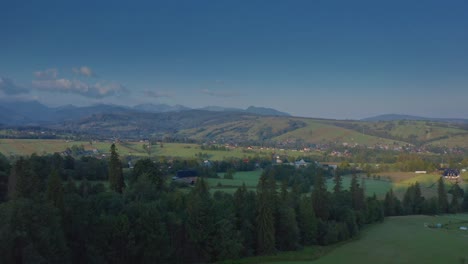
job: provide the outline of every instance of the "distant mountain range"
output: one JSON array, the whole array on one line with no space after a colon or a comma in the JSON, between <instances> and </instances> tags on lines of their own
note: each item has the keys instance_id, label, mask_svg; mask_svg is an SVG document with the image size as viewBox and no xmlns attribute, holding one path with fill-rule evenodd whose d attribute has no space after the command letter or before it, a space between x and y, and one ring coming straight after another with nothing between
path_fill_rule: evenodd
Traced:
<instances>
[{"instance_id":1,"label":"distant mountain range","mask_svg":"<svg viewBox=\"0 0 468 264\"><path fill-rule=\"evenodd\" d=\"M294 117L274 109L252 106L246 109L230 108L215 106L193 109L179 105L172 106L166 105L146 104L129 107L103 104L81 107L70 105L58 107L48 107L36 102L0 102L0 124L9 127L37 126L58 131L69 131L75 134L100 138L114 137L132 139L139 139L157 136L173 138L177 140L202 142L213 141L220 143L271 145L298 147L310 144L340 144L351 145L362 144L390 148L397 148L409 144L420 146L453 147L462 147L468 149L468 119L428 118L405 115L383 115L361 120L340 120ZM409 120L406 122L394 122L398 120Z\"/></svg>"},{"instance_id":2,"label":"distant mountain range","mask_svg":"<svg viewBox=\"0 0 468 264\"><path fill-rule=\"evenodd\" d=\"M58 123L67 121L83 119L92 115L123 113L166 113L199 110L214 112L228 112L245 113L257 115L272 116L290 116L289 114L270 108L257 107L251 106L246 109L232 108L228 108L216 106L210 106L198 109L194 109L180 105L171 106L166 104L142 104L131 107L115 105L100 104L89 106L77 106L69 105L57 107L48 107L36 101L0 101L0 124L17 126L28 125L36 125Z\"/></svg>"},{"instance_id":3,"label":"distant mountain range","mask_svg":"<svg viewBox=\"0 0 468 264\"><path fill-rule=\"evenodd\" d=\"M385 115L380 115L372 117L361 119L361 121L369 121L373 122L378 121L393 121L404 120L423 121L432 121L439 122L460 123L468 123L468 119L452 118L437 118L425 117L408 115L394 114L383 114Z\"/></svg>"}]
</instances>

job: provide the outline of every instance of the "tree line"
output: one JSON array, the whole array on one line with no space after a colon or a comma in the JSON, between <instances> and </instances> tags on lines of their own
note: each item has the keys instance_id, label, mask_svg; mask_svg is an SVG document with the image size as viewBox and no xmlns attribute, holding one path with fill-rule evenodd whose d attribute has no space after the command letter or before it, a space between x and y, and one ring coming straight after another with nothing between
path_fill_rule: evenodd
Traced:
<instances>
[{"instance_id":1,"label":"tree line","mask_svg":"<svg viewBox=\"0 0 468 264\"><path fill-rule=\"evenodd\" d=\"M105 161L106 167L105 174L106 184L90 181L86 177L77 182L72 176L64 180L66 159L56 155L23 157L11 164L0 155L0 188L4 190L0 207L0 263L205 263L256 255L273 254L279 251L294 250L311 245L328 245L355 237L366 224L383 221L385 215L401 213L423 213L424 204L415 186L402 203L393 196L380 202L375 196L365 197L365 184L354 175L350 186L343 186L340 174L334 176L334 188L330 193L325 186L327 172L315 166L297 172L288 167L275 166L264 168L255 191L249 190L245 184L241 186L232 194L218 191L213 193L202 176L192 188L181 189L167 178L167 168L164 162L145 159L137 161L129 177L124 181L123 167L114 144L109 159ZM311 182L312 193L304 187L301 177Z\"/></svg>"}]
</instances>

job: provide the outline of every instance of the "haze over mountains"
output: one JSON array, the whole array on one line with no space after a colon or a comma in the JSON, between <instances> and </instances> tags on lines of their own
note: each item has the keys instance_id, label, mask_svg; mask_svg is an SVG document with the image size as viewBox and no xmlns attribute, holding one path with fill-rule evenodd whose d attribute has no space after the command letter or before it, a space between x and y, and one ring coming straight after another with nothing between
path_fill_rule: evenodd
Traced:
<instances>
[{"instance_id":1,"label":"haze over mountains","mask_svg":"<svg viewBox=\"0 0 468 264\"><path fill-rule=\"evenodd\" d=\"M68 105L57 107L48 107L36 101L0 101L0 124L20 126L23 125L35 125L55 123L60 122L80 119L98 114L130 113L166 113L187 111L194 110L198 110L214 112L230 112L272 116L289 116L291 115L271 108L257 107L251 106L246 109L234 108L228 108L216 106L210 106L198 109L194 109L180 105L171 106L166 104L142 104L131 107L116 105L100 104L89 106L80 106Z\"/></svg>"},{"instance_id":2,"label":"haze over mountains","mask_svg":"<svg viewBox=\"0 0 468 264\"><path fill-rule=\"evenodd\" d=\"M15 126L48 124L81 119L87 117L98 114L127 113L129 114L134 113L166 113L196 110L227 113L227 112L249 114L265 116L291 116L290 114L271 108L259 107L251 106L245 109L216 106L208 106L201 108L195 109L180 105L154 104L149 103L136 105L132 107L117 105L99 104L88 106L81 106L67 105L56 107L49 107L36 101L0 101L0 124L5 125L11 125ZM436 118L396 114L385 114L362 119L360 120L373 122L380 121L413 120L458 123L468 123L468 119L452 118Z\"/></svg>"},{"instance_id":3,"label":"haze over mountains","mask_svg":"<svg viewBox=\"0 0 468 264\"><path fill-rule=\"evenodd\" d=\"M147 104L130 107L104 104L80 107L69 105L58 107L48 107L34 101L22 102L1 102L0 107L0 124L7 127L37 127L100 138L119 137L119 138L136 139L167 136L179 140L193 140L199 142L211 141L250 144L274 144L278 143L292 147L307 144L361 144L371 146L387 146L411 144L418 145L468 148L468 119L433 119L402 115L386 115L360 120L342 120L295 117L271 108L253 107L242 109L211 106L199 109L192 109L179 105L172 106Z\"/></svg>"}]
</instances>

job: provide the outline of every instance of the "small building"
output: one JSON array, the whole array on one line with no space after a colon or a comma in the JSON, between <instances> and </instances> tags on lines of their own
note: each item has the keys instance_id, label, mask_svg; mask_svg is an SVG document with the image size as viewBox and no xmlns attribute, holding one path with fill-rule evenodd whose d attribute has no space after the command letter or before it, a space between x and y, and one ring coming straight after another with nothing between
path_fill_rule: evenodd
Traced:
<instances>
[{"instance_id":1,"label":"small building","mask_svg":"<svg viewBox=\"0 0 468 264\"><path fill-rule=\"evenodd\" d=\"M449 179L458 179L460 175L460 171L458 169L454 169L449 168L445 169L444 168L443 176L444 178Z\"/></svg>"},{"instance_id":2,"label":"small building","mask_svg":"<svg viewBox=\"0 0 468 264\"><path fill-rule=\"evenodd\" d=\"M428 172L426 171L415 171L416 174L425 174Z\"/></svg>"}]
</instances>

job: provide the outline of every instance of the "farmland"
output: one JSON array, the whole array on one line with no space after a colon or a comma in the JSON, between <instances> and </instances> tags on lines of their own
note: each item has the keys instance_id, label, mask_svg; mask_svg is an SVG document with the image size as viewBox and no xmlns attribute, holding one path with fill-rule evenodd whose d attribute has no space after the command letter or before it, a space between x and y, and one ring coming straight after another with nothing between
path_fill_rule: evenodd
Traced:
<instances>
[{"instance_id":1,"label":"farmland","mask_svg":"<svg viewBox=\"0 0 468 264\"><path fill-rule=\"evenodd\" d=\"M243 158L258 155L271 155L275 153L292 157L297 157L305 154L298 151L295 151L269 148L261 149L253 149L249 150L241 147L224 150L203 150L200 145L196 144L170 143L159 144L153 145L150 154L142 147L146 142L133 141L129 142L121 142L116 144L120 155L123 156L155 157L159 156L170 157L194 158L201 153L208 159L213 160L222 160L226 158ZM113 142L99 141L81 141L33 139L0 139L0 153L9 156L17 156L30 155L34 153L41 155L64 151L68 148L75 146L83 146L84 150L91 151L95 150L97 153L108 154L110 146ZM311 152L306 155L321 155L317 152Z\"/></svg>"}]
</instances>

